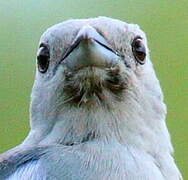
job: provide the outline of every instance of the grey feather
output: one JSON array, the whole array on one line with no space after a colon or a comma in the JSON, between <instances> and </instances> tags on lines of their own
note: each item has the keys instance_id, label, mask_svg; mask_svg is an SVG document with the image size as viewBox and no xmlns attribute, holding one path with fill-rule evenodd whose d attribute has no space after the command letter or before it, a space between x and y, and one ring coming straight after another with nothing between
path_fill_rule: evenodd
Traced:
<instances>
[{"instance_id":1,"label":"grey feather","mask_svg":"<svg viewBox=\"0 0 188 180\"><path fill-rule=\"evenodd\" d=\"M166 107L163 101L163 94L151 62L145 33L136 25L105 17L66 21L49 28L42 36L39 45L36 75L31 97L31 129L29 134L22 144L0 156L0 180L114 180L177 180L182 178L173 158L173 149L165 121L166 115Z\"/></svg>"},{"instance_id":2,"label":"grey feather","mask_svg":"<svg viewBox=\"0 0 188 180\"><path fill-rule=\"evenodd\" d=\"M16 173L14 172L19 170L17 169L22 169L22 167L27 165L38 161L41 157L41 156L45 154L45 149L48 147L34 147L30 148L20 148L22 149L17 148L6 153L1 155L0 158L0 179L4 179L9 177L10 175Z\"/></svg>"}]
</instances>

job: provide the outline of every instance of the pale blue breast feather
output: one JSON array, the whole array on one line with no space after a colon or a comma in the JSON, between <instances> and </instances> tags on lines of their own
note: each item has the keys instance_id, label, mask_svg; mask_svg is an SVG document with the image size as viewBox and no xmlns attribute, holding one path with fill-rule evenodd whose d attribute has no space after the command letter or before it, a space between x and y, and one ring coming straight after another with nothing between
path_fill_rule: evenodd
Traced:
<instances>
[{"instance_id":1,"label":"pale blue breast feather","mask_svg":"<svg viewBox=\"0 0 188 180\"><path fill-rule=\"evenodd\" d=\"M44 168L40 168L40 165L38 160L34 160L36 161L31 161L25 164L24 164L17 168L17 170L11 175L7 178L4 180L46 180L45 174L44 172Z\"/></svg>"}]
</instances>

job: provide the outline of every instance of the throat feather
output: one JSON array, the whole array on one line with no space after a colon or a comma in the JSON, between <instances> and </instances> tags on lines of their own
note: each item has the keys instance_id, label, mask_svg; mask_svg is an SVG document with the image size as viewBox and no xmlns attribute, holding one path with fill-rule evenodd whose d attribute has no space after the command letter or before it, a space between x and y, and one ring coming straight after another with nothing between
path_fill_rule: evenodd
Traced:
<instances>
[{"instance_id":1,"label":"throat feather","mask_svg":"<svg viewBox=\"0 0 188 180\"><path fill-rule=\"evenodd\" d=\"M65 99L69 99L71 100L66 102L75 105L106 105L110 96L111 96L117 100L117 101L121 101L124 93L128 86L127 80L123 78L120 73L118 69L110 68L103 70L91 67L84 70L72 73L70 72L65 72L65 77L63 91Z\"/></svg>"}]
</instances>

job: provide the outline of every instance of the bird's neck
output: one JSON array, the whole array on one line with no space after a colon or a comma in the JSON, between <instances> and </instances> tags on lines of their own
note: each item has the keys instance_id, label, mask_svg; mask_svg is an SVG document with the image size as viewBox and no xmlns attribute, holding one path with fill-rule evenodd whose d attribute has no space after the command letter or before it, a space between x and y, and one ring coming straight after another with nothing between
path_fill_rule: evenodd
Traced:
<instances>
[{"instance_id":1,"label":"bird's neck","mask_svg":"<svg viewBox=\"0 0 188 180\"><path fill-rule=\"evenodd\" d=\"M85 109L87 108L70 107L66 107L58 114L54 116L49 113L44 116L44 114L40 116L39 114L35 117L44 119L42 121L38 119L33 119L32 127L29 135L24 142L24 144L44 144L46 145L55 144L72 145L89 141L95 140L108 143L108 141L113 139L124 145L131 145L136 146L147 151L154 151L158 148L164 148L164 152L171 147L169 136L165 123L165 111L164 104L157 101L154 98L152 103L153 107L145 101L141 106L138 99L132 100L127 99L126 103L124 102L112 105L112 108L108 109L103 107L93 108Z\"/></svg>"}]
</instances>

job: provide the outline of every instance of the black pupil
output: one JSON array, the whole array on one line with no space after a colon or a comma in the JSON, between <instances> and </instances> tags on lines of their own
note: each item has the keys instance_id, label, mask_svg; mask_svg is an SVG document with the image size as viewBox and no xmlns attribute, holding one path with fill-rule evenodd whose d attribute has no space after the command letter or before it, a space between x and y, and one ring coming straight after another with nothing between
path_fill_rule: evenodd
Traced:
<instances>
[{"instance_id":1,"label":"black pupil","mask_svg":"<svg viewBox=\"0 0 188 180\"><path fill-rule=\"evenodd\" d=\"M136 41L135 42L135 47L136 49L141 47L141 42L142 41L138 40Z\"/></svg>"},{"instance_id":2,"label":"black pupil","mask_svg":"<svg viewBox=\"0 0 188 180\"><path fill-rule=\"evenodd\" d=\"M144 59L145 61L146 54L146 50L144 44L142 43L142 39L140 38L138 38L134 40L132 45L133 51L133 53L137 61L141 64L143 64Z\"/></svg>"},{"instance_id":3,"label":"black pupil","mask_svg":"<svg viewBox=\"0 0 188 180\"><path fill-rule=\"evenodd\" d=\"M49 57L50 57L48 48L44 47L41 47L41 49L38 56L37 57L38 64L38 68L41 73L45 73L47 71L49 64Z\"/></svg>"}]
</instances>

